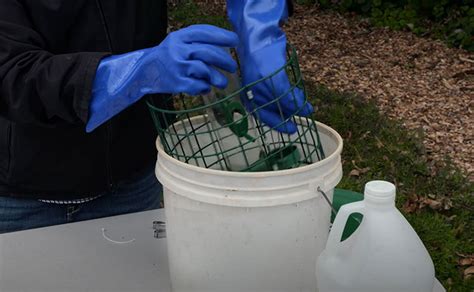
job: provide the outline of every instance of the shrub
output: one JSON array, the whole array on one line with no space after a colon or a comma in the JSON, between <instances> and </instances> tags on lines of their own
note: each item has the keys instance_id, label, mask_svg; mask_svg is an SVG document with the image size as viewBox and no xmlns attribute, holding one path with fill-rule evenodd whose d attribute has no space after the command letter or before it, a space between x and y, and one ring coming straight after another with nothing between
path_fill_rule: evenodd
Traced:
<instances>
[{"instance_id":1,"label":"shrub","mask_svg":"<svg viewBox=\"0 0 474 292\"><path fill-rule=\"evenodd\" d=\"M332 8L348 12L355 12L369 17L374 25L388 27L399 30L410 30L418 34L429 34L434 37L443 39L450 44L470 51L474 51L474 0L297 0L302 4L312 4L317 3L323 8Z\"/></svg>"}]
</instances>

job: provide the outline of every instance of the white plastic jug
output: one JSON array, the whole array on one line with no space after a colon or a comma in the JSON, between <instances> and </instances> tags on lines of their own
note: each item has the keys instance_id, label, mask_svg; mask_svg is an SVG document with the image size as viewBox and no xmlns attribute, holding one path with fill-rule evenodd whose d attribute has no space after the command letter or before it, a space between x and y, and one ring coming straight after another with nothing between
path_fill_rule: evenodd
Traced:
<instances>
[{"instance_id":1,"label":"white plastic jug","mask_svg":"<svg viewBox=\"0 0 474 292\"><path fill-rule=\"evenodd\" d=\"M434 267L431 259L424 245L409 223L395 207L395 186L389 182L381 181L373 181L366 184L364 201L345 205L340 209L332 227L325 250L321 254L317 262L316 273L319 292L429 292L433 291L434 280ZM341 237L348 218L352 213L361 213L363 217L361 224L352 236L341 243Z\"/></svg>"}]
</instances>

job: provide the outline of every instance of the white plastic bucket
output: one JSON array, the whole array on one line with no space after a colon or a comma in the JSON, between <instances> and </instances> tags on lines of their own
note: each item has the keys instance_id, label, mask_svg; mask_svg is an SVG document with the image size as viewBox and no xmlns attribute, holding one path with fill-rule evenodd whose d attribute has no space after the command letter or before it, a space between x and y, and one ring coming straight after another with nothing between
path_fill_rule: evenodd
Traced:
<instances>
[{"instance_id":1,"label":"white plastic bucket","mask_svg":"<svg viewBox=\"0 0 474 292\"><path fill-rule=\"evenodd\" d=\"M245 291L289 291L316 291L315 267L317 258L326 244L330 223L330 207L318 190L319 186L332 199L334 188L342 177L341 157L342 139L338 133L326 125L318 123L318 130L326 155L325 159L310 165L294 169L270 172L242 173L201 168L178 161L165 153L159 141L157 145L159 153L156 168L156 173L164 188L169 263L173 292L198 291L240 292Z\"/></svg>"}]
</instances>

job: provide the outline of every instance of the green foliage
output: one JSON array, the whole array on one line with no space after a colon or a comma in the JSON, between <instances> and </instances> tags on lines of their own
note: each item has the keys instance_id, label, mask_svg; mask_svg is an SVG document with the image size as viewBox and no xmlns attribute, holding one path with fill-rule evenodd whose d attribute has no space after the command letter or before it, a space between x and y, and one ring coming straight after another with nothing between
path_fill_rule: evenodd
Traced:
<instances>
[{"instance_id":1,"label":"green foliage","mask_svg":"<svg viewBox=\"0 0 474 292\"><path fill-rule=\"evenodd\" d=\"M470 51L474 51L474 0L341 0L337 1L325 0L299 0L298 2L302 4L312 4L317 3L324 8L335 8L342 11L356 12L362 15L369 16L375 26L389 27L398 30L408 29L417 34L429 34L433 36L444 40L451 45L465 49Z\"/></svg>"},{"instance_id":2,"label":"green foliage","mask_svg":"<svg viewBox=\"0 0 474 292\"><path fill-rule=\"evenodd\" d=\"M207 24L211 24L220 27L230 29L230 24L227 20L227 18L222 15L214 15L200 8L194 1L190 0L184 0L177 4L170 9L169 14L173 22L179 23L180 27L185 27L190 25L203 23Z\"/></svg>"}]
</instances>

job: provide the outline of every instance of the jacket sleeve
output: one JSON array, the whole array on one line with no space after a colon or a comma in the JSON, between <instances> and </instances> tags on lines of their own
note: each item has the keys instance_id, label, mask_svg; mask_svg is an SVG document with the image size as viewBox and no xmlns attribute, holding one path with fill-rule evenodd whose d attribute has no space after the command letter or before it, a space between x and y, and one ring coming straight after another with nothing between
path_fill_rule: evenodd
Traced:
<instances>
[{"instance_id":1,"label":"jacket sleeve","mask_svg":"<svg viewBox=\"0 0 474 292\"><path fill-rule=\"evenodd\" d=\"M0 9L0 116L19 123L53 126L61 124L86 124L88 116L89 101L96 68L101 59L108 54L95 52L64 54L54 54L48 51L46 43L41 34L36 32L20 0L1 0Z\"/></svg>"}]
</instances>

